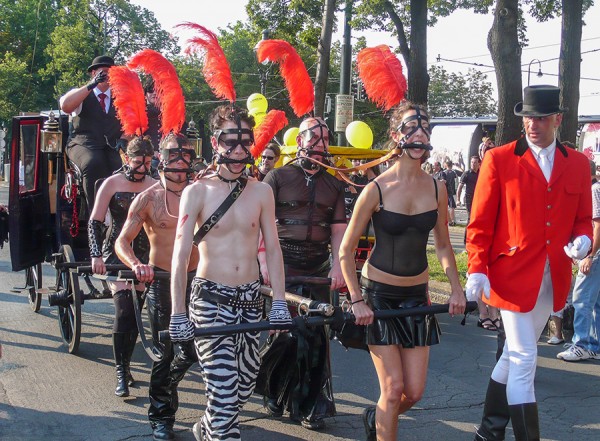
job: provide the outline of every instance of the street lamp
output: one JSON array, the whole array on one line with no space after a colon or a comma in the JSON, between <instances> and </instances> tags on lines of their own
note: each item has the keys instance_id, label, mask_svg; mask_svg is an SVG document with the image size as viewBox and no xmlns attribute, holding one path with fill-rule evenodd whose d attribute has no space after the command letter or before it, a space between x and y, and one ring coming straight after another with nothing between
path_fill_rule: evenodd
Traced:
<instances>
[{"instance_id":1,"label":"street lamp","mask_svg":"<svg viewBox=\"0 0 600 441\"><path fill-rule=\"evenodd\" d=\"M262 70L259 66L259 70L258 68L259 76L259 81L262 95L266 95L266 87L269 75L270 65ZM262 40L268 40L270 31L268 29L264 29L262 33Z\"/></svg>"},{"instance_id":2,"label":"street lamp","mask_svg":"<svg viewBox=\"0 0 600 441\"><path fill-rule=\"evenodd\" d=\"M528 68L528 87L530 84L530 79L531 67L532 63L537 62L538 64L539 69L538 70L537 77L542 77L543 75L541 68L541 64L540 60L536 59L534 59L530 61Z\"/></svg>"}]
</instances>

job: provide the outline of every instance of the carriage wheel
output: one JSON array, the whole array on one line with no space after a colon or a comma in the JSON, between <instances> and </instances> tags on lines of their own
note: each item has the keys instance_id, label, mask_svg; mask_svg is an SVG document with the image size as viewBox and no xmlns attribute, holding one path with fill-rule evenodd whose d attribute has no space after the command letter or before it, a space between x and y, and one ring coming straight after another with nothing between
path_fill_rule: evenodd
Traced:
<instances>
[{"instance_id":1,"label":"carriage wheel","mask_svg":"<svg viewBox=\"0 0 600 441\"><path fill-rule=\"evenodd\" d=\"M32 310L37 313L40 309L41 305L42 295L39 291L42 287L42 271L41 262L31 267L26 268L25 272L26 282L26 289L28 292L29 303Z\"/></svg>"},{"instance_id":2,"label":"carriage wheel","mask_svg":"<svg viewBox=\"0 0 600 441\"><path fill-rule=\"evenodd\" d=\"M81 334L81 294L78 276L75 270L63 269L57 269L57 274L56 291L65 299L61 304L57 305L59 325L63 341L67 344L69 353L75 354L78 350ZM71 247L68 245L64 245L59 249L62 255L63 262L74 262L75 260Z\"/></svg>"}]
</instances>

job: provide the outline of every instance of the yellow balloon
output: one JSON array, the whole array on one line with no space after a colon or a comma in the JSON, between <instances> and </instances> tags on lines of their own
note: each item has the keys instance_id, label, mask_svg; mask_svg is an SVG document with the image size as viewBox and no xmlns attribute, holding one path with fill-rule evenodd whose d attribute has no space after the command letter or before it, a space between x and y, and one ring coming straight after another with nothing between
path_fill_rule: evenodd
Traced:
<instances>
[{"instance_id":1,"label":"yellow balloon","mask_svg":"<svg viewBox=\"0 0 600 441\"><path fill-rule=\"evenodd\" d=\"M299 128L297 127L292 127L288 129L287 129L283 136L284 145L289 146L295 146L297 145L296 138L299 132Z\"/></svg>"},{"instance_id":2,"label":"yellow balloon","mask_svg":"<svg viewBox=\"0 0 600 441\"><path fill-rule=\"evenodd\" d=\"M359 121L354 121L347 125L345 132L348 141L353 147L363 149L368 149L372 146L373 140L373 133L371 129L365 122Z\"/></svg>"},{"instance_id":3,"label":"yellow balloon","mask_svg":"<svg viewBox=\"0 0 600 441\"><path fill-rule=\"evenodd\" d=\"M255 123L255 128L259 126L262 123L266 116L266 113L264 112L256 112L251 115L254 117Z\"/></svg>"},{"instance_id":4,"label":"yellow balloon","mask_svg":"<svg viewBox=\"0 0 600 441\"><path fill-rule=\"evenodd\" d=\"M266 97L259 93L253 93L248 97L247 102L247 108L250 114L253 114L261 112L265 113L268 107L268 103Z\"/></svg>"}]
</instances>

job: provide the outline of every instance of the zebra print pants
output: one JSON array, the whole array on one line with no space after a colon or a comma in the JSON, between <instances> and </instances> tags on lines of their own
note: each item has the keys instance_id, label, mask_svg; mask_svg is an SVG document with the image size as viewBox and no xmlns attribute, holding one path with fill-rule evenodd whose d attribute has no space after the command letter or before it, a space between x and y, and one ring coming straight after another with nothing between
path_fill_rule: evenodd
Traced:
<instances>
[{"instance_id":1,"label":"zebra print pants","mask_svg":"<svg viewBox=\"0 0 600 441\"><path fill-rule=\"evenodd\" d=\"M207 440L241 440L238 418L239 412L253 393L260 365L259 344L259 332L223 336L196 337L195 342L206 390L207 404L205 413L200 422ZM260 298L259 281L233 287L219 284L196 276L192 283L192 292L190 302L190 320L198 327L203 327L258 322L262 315L262 308L237 308L211 302L202 298L201 290L207 291L233 297L239 300L255 300Z\"/></svg>"}]
</instances>

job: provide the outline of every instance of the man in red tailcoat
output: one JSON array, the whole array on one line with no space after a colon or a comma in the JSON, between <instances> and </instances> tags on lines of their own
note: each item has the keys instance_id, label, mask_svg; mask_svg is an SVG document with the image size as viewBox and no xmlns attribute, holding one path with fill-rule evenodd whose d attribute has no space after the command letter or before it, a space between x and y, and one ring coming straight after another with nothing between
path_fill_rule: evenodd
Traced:
<instances>
[{"instance_id":1,"label":"man in red tailcoat","mask_svg":"<svg viewBox=\"0 0 600 441\"><path fill-rule=\"evenodd\" d=\"M561 122L563 109L559 106L559 91L558 87L538 85L524 88L524 101L515 106L515 115L522 116L526 136L487 152L480 171L467 233L468 266L467 299L473 300L482 295L484 302L500 309L506 336L503 352L492 373L486 396L482 421L474 440L504 440L505 427L511 419L516 440L539 440L539 422L534 390L534 381L537 358L537 341L551 313L564 307L572 276L572 259L583 259L589 252L592 234L591 210L592 206L589 161L583 154L563 146L556 138L555 133Z\"/></svg>"}]
</instances>

